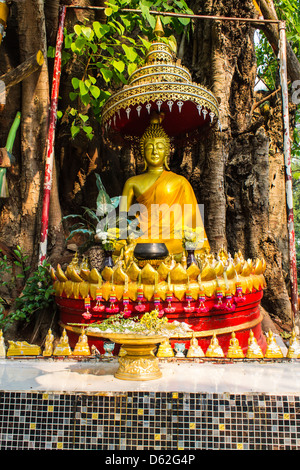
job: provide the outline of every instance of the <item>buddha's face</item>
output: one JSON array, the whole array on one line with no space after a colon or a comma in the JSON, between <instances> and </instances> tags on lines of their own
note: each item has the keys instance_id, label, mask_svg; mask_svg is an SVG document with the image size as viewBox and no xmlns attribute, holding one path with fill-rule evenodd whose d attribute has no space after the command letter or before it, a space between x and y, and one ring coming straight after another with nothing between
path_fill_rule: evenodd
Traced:
<instances>
[{"instance_id":1,"label":"buddha's face","mask_svg":"<svg viewBox=\"0 0 300 470\"><path fill-rule=\"evenodd\" d=\"M164 138L160 137L150 138L145 141L144 148L144 157L148 167L158 168L163 166L165 160L167 148L167 144Z\"/></svg>"}]
</instances>

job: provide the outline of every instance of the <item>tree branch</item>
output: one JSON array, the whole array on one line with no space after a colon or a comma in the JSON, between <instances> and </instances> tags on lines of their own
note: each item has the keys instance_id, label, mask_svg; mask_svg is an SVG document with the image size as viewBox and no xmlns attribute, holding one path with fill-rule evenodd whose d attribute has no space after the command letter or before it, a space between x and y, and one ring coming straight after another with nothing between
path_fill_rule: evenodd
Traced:
<instances>
[{"instance_id":1,"label":"tree branch","mask_svg":"<svg viewBox=\"0 0 300 470\"><path fill-rule=\"evenodd\" d=\"M6 89L8 89L13 86L20 82L26 78L41 67L44 61L44 57L40 49L37 53L28 58L28 59L11 71L1 76L0 75L0 80L4 82Z\"/></svg>"},{"instance_id":2,"label":"tree branch","mask_svg":"<svg viewBox=\"0 0 300 470\"><path fill-rule=\"evenodd\" d=\"M288 41L287 42L287 69L288 75L291 81L300 80L300 63L297 57ZM279 51L278 47L279 39L279 31L277 26L272 24L262 24L258 25L265 34L274 52L277 56ZM258 4L264 19L274 20L278 20L277 14L274 6L273 1L262 0L258 0Z\"/></svg>"}]
</instances>

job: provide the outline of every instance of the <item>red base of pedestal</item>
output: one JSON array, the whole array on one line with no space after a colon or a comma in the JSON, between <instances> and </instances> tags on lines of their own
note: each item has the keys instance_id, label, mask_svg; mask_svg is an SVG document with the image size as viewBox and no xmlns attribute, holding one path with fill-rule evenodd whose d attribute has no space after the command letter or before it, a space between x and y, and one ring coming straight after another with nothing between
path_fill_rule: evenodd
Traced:
<instances>
[{"instance_id":1,"label":"red base of pedestal","mask_svg":"<svg viewBox=\"0 0 300 470\"><path fill-rule=\"evenodd\" d=\"M205 305L210 309L206 313L188 312L184 310L187 305L186 301L179 301L173 298L172 306L176 310L172 313L164 313L170 321L187 322L197 334L198 343L205 353L210 343L213 333L215 333L222 349L226 356L231 337L231 333L234 332L244 353L247 351L249 334L251 329L264 354L266 347L266 340L262 333L261 326L262 317L259 306L263 295L263 291L255 291L247 294L246 293L244 302L235 304L235 311L229 311L215 308L216 298L207 299ZM92 310L95 306L95 302L91 300L91 305L90 312L93 316L87 321L82 315L85 311L83 299L78 299L63 297L56 297L56 302L59 308L60 314L60 322L62 327L66 328L71 348L74 348L78 338L78 333L74 331L70 325L71 323L84 324L102 321L114 314L104 312L99 313ZM93 344L102 355L104 352L103 343L108 341L98 336L91 336L89 333L88 338L90 348ZM144 313L138 313L135 309L136 303L130 302L129 309L132 313L132 315L141 317ZM185 339L170 339L173 348L176 342L184 342L187 349L189 346L189 338ZM154 310L154 302L143 302L147 307L147 311ZM191 307L198 308L198 302L191 302ZM122 302L116 302L121 312L123 308ZM114 354L118 354L119 346L115 345ZM162 302L161 308L167 308L166 302ZM108 302L102 302L107 306Z\"/></svg>"}]
</instances>

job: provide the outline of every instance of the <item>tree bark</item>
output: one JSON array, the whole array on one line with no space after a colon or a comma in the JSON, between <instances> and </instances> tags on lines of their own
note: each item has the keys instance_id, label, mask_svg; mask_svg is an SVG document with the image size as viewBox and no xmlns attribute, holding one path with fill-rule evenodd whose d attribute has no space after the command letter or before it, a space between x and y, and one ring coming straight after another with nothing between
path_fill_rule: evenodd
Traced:
<instances>
[{"instance_id":1,"label":"tree bark","mask_svg":"<svg viewBox=\"0 0 300 470\"><path fill-rule=\"evenodd\" d=\"M11 87L19 83L33 73L39 69L42 65L44 61L44 56L40 50L34 54L26 60L21 64L11 71L1 76L0 77L0 81L3 81L7 91Z\"/></svg>"},{"instance_id":2,"label":"tree bark","mask_svg":"<svg viewBox=\"0 0 300 470\"><path fill-rule=\"evenodd\" d=\"M233 256L240 249L245 258L265 258L267 266L266 274L267 288L264 293L263 304L270 314L290 321L291 309L286 281L286 272L288 268L288 242L285 205L284 162L281 143L283 139L280 95L271 96L271 112L267 115L263 115L258 108L254 110L255 101L254 88L256 77L256 65L253 36L254 31L250 25L234 22L215 22L199 20L195 24L193 49L186 47L184 58L185 65L189 68L192 62L192 71L196 81L208 86L220 101L220 119L222 133L216 129L199 144L196 153L197 157L189 170L195 191L199 202L204 203L205 224L212 251L217 251L223 244ZM200 2L190 2L191 7L195 13L202 14L237 17L256 17L252 2L216 2L212 1Z\"/></svg>"}]
</instances>

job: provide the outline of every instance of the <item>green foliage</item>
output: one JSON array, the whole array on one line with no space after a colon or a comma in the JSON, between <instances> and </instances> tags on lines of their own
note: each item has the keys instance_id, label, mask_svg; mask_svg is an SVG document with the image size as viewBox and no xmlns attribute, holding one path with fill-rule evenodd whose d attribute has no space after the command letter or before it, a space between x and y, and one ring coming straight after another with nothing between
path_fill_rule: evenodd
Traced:
<instances>
[{"instance_id":1,"label":"green foliage","mask_svg":"<svg viewBox=\"0 0 300 470\"><path fill-rule=\"evenodd\" d=\"M75 222L69 229L69 234L66 240L67 241L71 239L76 235L83 235L85 242L80 246L79 250L82 254L88 249L95 244L95 236L101 227L103 231L107 231L110 214L115 214L115 210L119 204L120 197L110 198L106 191L99 174L96 174L96 182L98 190L96 209L91 209L87 207L82 207L84 213L80 214L70 214L64 217L63 220L75 220Z\"/></svg>"},{"instance_id":2,"label":"green foliage","mask_svg":"<svg viewBox=\"0 0 300 470\"><path fill-rule=\"evenodd\" d=\"M153 32L156 22L156 16L149 11L168 11L182 13L192 13L184 0L175 0L166 2L162 0L152 2L145 0L113 0L107 2L105 12L107 19L105 23L94 21L89 24L87 20L82 24L76 24L71 31L64 30L64 47L62 57L62 61L65 66L74 57L82 66L82 72L80 76L72 78L71 82L73 89L69 94L71 102L75 104L66 111L59 111L58 117L65 115L70 124L71 137L75 138L79 132L83 132L90 141L93 137L93 129L90 123L90 117L94 116L100 122L102 108L110 95L120 87L127 83L128 78L141 63L153 37ZM189 18L166 17L162 16L161 20L165 31L165 36L162 40L168 41L173 49L176 42L174 34L181 35L185 29L188 35L191 23ZM140 9L141 13L123 12L127 9ZM51 47L48 51L48 57L54 57L55 50Z\"/></svg>"},{"instance_id":3,"label":"green foliage","mask_svg":"<svg viewBox=\"0 0 300 470\"><path fill-rule=\"evenodd\" d=\"M38 266L37 270L26 280L24 288L21 295L16 300L15 305L15 309L4 318L0 318L0 324L5 327L17 321L24 321L29 322L33 314L49 307L54 301L53 296L54 292L53 283L50 276L49 269L49 265L45 261L42 265Z\"/></svg>"},{"instance_id":4,"label":"green foliage","mask_svg":"<svg viewBox=\"0 0 300 470\"><path fill-rule=\"evenodd\" d=\"M21 281L22 287L22 293L16 298L14 308L8 315L5 315L5 306L4 293L0 300L0 328L4 329L13 323L19 320L29 321L34 313L47 307L53 303L53 295L54 291L48 267L50 266L45 262L28 278L28 273L31 267L27 264L28 256L24 255L19 245L13 250L15 258L11 263L5 254L0 259L0 282L1 292L6 291L9 295L15 290L17 281ZM17 274L12 273L15 269Z\"/></svg>"}]
</instances>

